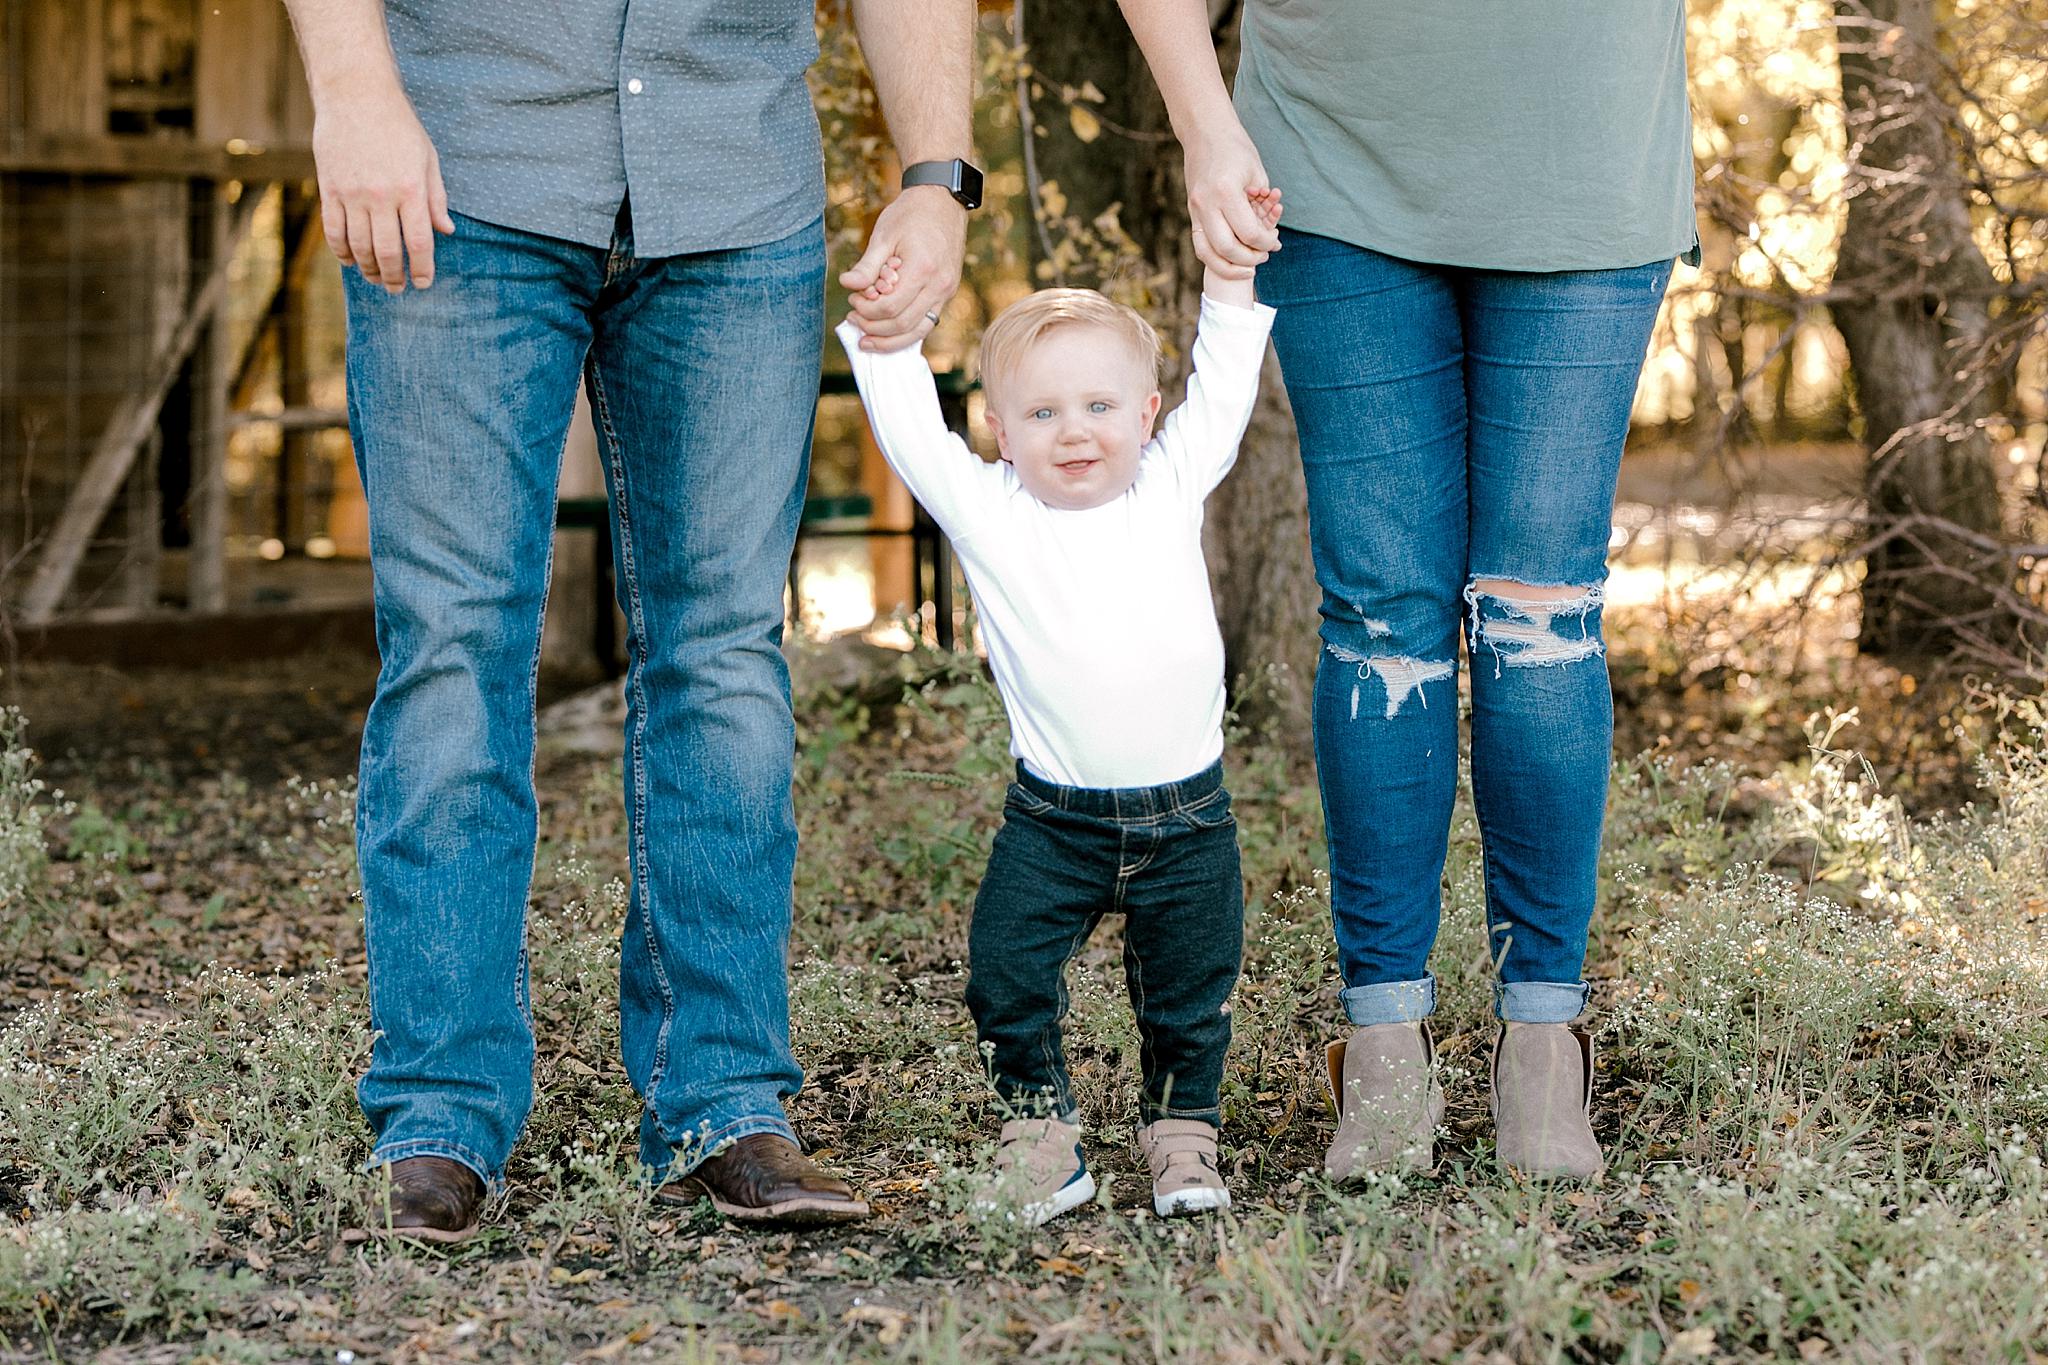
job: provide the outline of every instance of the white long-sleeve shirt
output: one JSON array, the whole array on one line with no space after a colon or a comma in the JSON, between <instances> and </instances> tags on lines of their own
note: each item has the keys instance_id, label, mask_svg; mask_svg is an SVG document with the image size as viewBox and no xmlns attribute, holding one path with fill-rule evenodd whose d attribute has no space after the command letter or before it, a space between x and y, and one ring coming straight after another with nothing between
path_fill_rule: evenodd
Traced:
<instances>
[{"instance_id":1,"label":"white long-sleeve shirt","mask_svg":"<svg viewBox=\"0 0 2048 1365\"><path fill-rule=\"evenodd\" d=\"M1229 306L1203 297L1186 398L1142 449L1136 482L1115 500L1083 511L1052 508L1025 491L1008 462L983 463L944 422L929 367L918 350L866 353L851 321L838 328L879 445L891 466L950 538L973 594L993 672L1011 720L1011 751L1033 774L1057 784L1095 788L1156 786L1195 775L1221 756L1225 661L1201 543L1204 499L1231 467L1254 404L1273 308Z\"/></svg>"}]
</instances>

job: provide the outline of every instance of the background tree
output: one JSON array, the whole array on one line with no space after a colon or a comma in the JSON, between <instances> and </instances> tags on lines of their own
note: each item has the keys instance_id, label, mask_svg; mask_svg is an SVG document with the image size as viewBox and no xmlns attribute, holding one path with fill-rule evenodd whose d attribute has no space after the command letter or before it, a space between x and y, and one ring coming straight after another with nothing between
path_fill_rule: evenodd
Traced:
<instances>
[{"instance_id":1,"label":"background tree","mask_svg":"<svg viewBox=\"0 0 2048 1365\"><path fill-rule=\"evenodd\" d=\"M2042 0L1690 0L1690 50L1705 271L1680 273L1640 402L1671 436L1687 426L1698 458L1733 489L1727 512L1759 529L1746 546L1725 535L1714 554L1798 609L1844 590L1860 594L1859 646L1917 668L1934 655L2040 679L2048 603L2041 456L2048 434L2048 351L2041 336L2048 226L2048 11ZM1777 516L1754 494L1803 460L1798 443L1848 438L1862 447L1861 469L1836 510L1808 503ZM1658 347L1693 363L1660 366Z\"/></svg>"},{"instance_id":2,"label":"background tree","mask_svg":"<svg viewBox=\"0 0 2048 1365\"><path fill-rule=\"evenodd\" d=\"M1862 637L1866 649L1906 653L1947 652L1962 643L2001 648L2024 618L2048 620L2015 594L2014 567L2001 542L2007 527L1996 461L2014 434L2008 404L2025 299L2033 290L2007 291L1977 242L1979 221L2024 214L2002 191L2015 187L1988 156L1981 121L1967 114L1999 100L1999 91L1972 88L1968 70L1987 46L2005 48L2011 15L1985 22L1931 0L1839 0L1836 36L1849 143L1847 213L1836 274L1833 314L1848 345L1869 458L1864 491L1874 536L1865 560ZM1989 126L1993 144L2007 137L1994 112Z\"/></svg>"}]
</instances>

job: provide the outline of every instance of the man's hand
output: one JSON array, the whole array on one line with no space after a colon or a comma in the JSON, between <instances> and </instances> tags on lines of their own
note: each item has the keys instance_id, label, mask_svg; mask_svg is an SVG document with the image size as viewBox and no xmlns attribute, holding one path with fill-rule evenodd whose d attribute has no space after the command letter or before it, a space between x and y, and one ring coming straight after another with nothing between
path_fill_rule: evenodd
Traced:
<instances>
[{"instance_id":1,"label":"man's hand","mask_svg":"<svg viewBox=\"0 0 2048 1365\"><path fill-rule=\"evenodd\" d=\"M1187 140L1185 160L1189 211L1196 253L1205 265L1225 272L1247 270L1264 262L1270 253L1281 249L1277 232L1278 202L1255 146L1232 115L1226 127L1212 123L1203 135ZM1273 196L1270 216L1262 207L1268 194Z\"/></svg>"},{"instance_id":2,"label":"man's hand","mask_svg":"<svg viewBox=\"0 0 2048 1365\"><path fill-rule=\"evenodd\" d=\"M407 98L394 82L392 88L333 98L317 108L313 140L325 235L331 250L344 266L356 264L367 279L398 295L409 282L420 289L430 286L434 277L434 232L454 233L436 151Z\"/></svg>"},{"instance_id":3,"label":"man's hand","mask_svg":"<svg viewBox=\"0 0 2048 1365\"><path fill-rule=\"evenodd\" d=\"M942 186L917 186L901 191L878 218L862 258L838 278L848 291L852 312L864 335L863 348L877 351L893 351L918 344L936 325L938 314L959 286L964 248L966 212Z\"/></svg>"}]
</instances>

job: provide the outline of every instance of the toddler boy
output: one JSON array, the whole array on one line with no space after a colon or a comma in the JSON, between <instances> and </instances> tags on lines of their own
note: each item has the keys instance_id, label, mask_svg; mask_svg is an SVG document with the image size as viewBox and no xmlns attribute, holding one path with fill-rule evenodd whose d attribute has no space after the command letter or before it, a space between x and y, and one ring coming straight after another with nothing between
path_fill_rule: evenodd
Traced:
<instances>
[{"instance_id":1,"label":"toddler boy","mask_svg":"<svg viewBox=\"0 0 2048 1365\"><path fill-rule=\"evenodd\" d=\"M1035 1226L1094 1197L1060 1036L1068 1001L1064 969L1106 913L1125 917L1125 972L1141 1040L1143 1150L1160 1216L1229 1207L1217 1160L1218 1094L1231 1029L1227 1006L1242 956L1243 899L1234 821L1221 773L1224 661L1201 543L1204 499L1231 468L1254 402L1273 309L1255 303L1251 268L1207 272L1186 400L1152 433L1159 408L1157 336L1137 313L1090 290L1040 290L1001 312L984 333L981 366L988 422L1003 458L983 464L944 423L929 368L917 351L866 352L854 319L838 328L883 454L952 541L973 594L993 672L1010 719L1017 772L972 915L967 999L1011 1118L1002 1128L995 1181L984 1200ZM1277 193L1253 199L1269 222L1278 217Z\"/></svg>"}]
</instances>

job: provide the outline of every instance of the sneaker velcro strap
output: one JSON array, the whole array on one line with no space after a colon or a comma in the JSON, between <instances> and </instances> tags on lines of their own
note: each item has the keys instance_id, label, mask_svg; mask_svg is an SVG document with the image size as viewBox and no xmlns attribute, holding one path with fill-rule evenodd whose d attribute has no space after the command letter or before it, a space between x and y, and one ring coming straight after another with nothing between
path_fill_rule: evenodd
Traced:
<instances>
[{"instance_id":1,"label":"sneaker velcro strap","mask_svg":"<svg viewBox=\"0 0 2048 1365\"><path fill-rule=\"evenodd\" d=\"M1152 1177L1156 1183L1171 1169L1193 1167L1212 1178L1217 1170L1217 1146L1214 1131L1204 1133L1171 1133L1152 1137L1145 1145L1145 1153Z\"/></svg>"},{"instance_id":2,"label":"sneaker velcro strap","mask_svg":"<svg viewBox=\"0 0 2048 1365\"><path fill-rule=\"evenodd\" d=\"M1155 1139L1151 1144L1150 1151L1154 1156L1165 1157L1186 1154L1194 1154L1213 1162L1217 1145L1215 1138L1195 1135L1173 1135Z\"/></svg>"}]
</instances>

